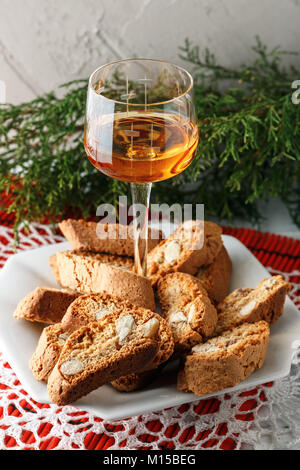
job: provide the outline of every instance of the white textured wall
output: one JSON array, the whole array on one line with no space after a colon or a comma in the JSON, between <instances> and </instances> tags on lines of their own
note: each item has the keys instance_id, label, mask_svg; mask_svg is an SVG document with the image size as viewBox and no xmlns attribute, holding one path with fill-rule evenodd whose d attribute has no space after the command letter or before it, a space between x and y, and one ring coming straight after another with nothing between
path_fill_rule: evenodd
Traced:
<instances>
[{"instance_id":1,"label":"white textured wall","mask_svg":"<svg viewBox=\"0 0 300 470\"><path fill-rule=\"evenodd\" d=\"M136 56L165 58L180 63L178 56L178 48L187 36L202 47L209 46L225 64L235 64L246 61L251 54L248 45L253 43L254 34L259 34L265 43L271 46L281 44L284 48L298 50L300 42L300 0L0 0L0 80L6 81L7 93L7 101L18 102L32 98L36 94L49 90L63 82L76 78L87 76L99 65L117 58Z\"/></svg>"}]
</instances>

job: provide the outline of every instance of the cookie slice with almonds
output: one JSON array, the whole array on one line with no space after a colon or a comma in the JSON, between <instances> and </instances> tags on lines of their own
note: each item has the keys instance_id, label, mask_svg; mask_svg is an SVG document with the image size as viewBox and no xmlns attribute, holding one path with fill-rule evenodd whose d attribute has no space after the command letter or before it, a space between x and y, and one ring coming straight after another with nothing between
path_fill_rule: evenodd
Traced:
<instances>
[{"instance_id":1,"label":"cookie slice with almonds","mask_svg":"<svg viewBox=\"0 0 300 470\"><path fill-rule=\"evenodd\" d=\"M157 284L157 291L163 317L164 317L170 327L174 337L175 343L175 349L180 350L190 349L193 345L202 341L206 338L212 335L217 323L217 313L215 308L211 302L203 285L200 280L188 274L179 272L165 275Z\"/></svg>"},{"instance_id":2,"label":"cookie slice with almonds","mask_svg":"<svg viewBox=\"0 0 300 470\"><path fill-rule=\"evenodd\" d=\"M30 361L29 365L36 379L43 381L47 381L49 376L55 365L62 349L69 335L81 327L93 322L100 320L103 316L114 311L118 311L122 308L126 308L134 307L130 303L106 294L92 294L80 296L80 303L78 298L71 303L60 323L44 328L39 340L37 347Z\"/></svg>"},{"instance_id":3,"label":"cookie slice with almonds","mask_svg":"<svg viewBox=\"0 0 300 470\"><path fill-rule=\"evenodd\" d=\"M81 327L98 320L115 311L121 310L130 312L134 311L140 314L144 309L139 308L128 302L105 294L91 294L82 296L71 304L66 313L61 323L53 327L48 327L44 329L40 338L37 348L30 361L30 367L35 377L39 380L46 381L57 361L61 351L69 335ZM142 387L149 383L155 376L158 366L167 361L172 354L174 349L174 342L171 330L164 319L159 315L148 310L149 319L154 318L159 321L158 340L159 344L157 353L151 363L147 368L152 370L148 370L141 373L132 374L121 378L114 382L113 385L116 389L124 391L131 391Z\"/></svg>"},{"instance_id":4,"label":"cookie slice with almonds","mask_svg":"<svg viewBox=\"0 0 300 470\"><path fill-rule=\"evenodd\" d=\"M220 391L236 385L245 379L255 370L261 367L264 362L269 342L269 324L263 320L252 324L246 323L223 333L219 336L209 340L205 343L194 346L188 355L186 356L183 369L179 371L177 386L178 390L186 392L192 392L199 396Z\"/></svg>"},{"instance_id":5,"label":"cookie slice with almonds","mask_svg":"<svg viewBox=\"0 0 300 470\"><path fill-rule=\"evenodd\" d=\"M147 367L150 370L156 368L160 365L168 360L174 351L174 342L171 330L164 318L154 312L137 306L125 300L106 294L91 294L82 296L71 304L62 320L61 324L64 328L66 332L70 333L87 324L94 321L98 321L105 316L115 311L122 309L123 312L135 312L138 314L147 314L149 318L157 319L159 322L158 339L159 345L157 353L154 359ZM125 385L125 379L122 384Z\"/></svg>"},{"instance_id":6,"label":"cookie slice with almonds","mask_svg":"<svg viewBox=\"0 0 300 470\"><path fill-rule=\"evenodd\" d=\"M161 277L170 272L183 272L194 275L201 266L208 265L212 263L222 247L222 240L221 236L222 230L218 225L210 222L204 222L200 220L189 220L179 225L173 233L166 239L162 241L148 253L147 260L147 274L154 286Z\"/></svg>"},{"instance_id":7,"label":"cookie slice with almonds","mask_svg":"<svg viewBox=\"0 0 300 470\"><path fill-rule=\"evenodd\" d=\"M271 324L275 322L283 313L284 305L286 296L290 290L291 286L285 281L281 275L278 275L262 280L255 289L247 288L236 289L229 295L217 306L218 316L218 321L214 335L217 336L226 330L246 322L251 323L261 320L264 320Z\"/></svg>"},{"instance_id":8,"label":"cookie slice with almonds","mask_svg":"<svg viewBox=\"0 0 300 470\"><path fill-rule=\"evenodd\" d=\"M115 311L122 309L134 309L138 310L138 308L131 303L118 297L112 296L106 293L97 293L95 294L86 294L77 299L70 305L61 321L63 327L66 332L71 333L75 331L82 326L84 326L91 322L98 321L106 315Z\"/></svg>"},{"instance_id":9,"label":"cookie slice with almonds","mask_svg":"<svg viewBox=\"0 0 300 470\"><path fill-rule=\"evenodd\" d=\"M159 321L158 340L158 349L156 354L152 361L148 365L146 369L141 372L124 376L112 382L114 388L120 391L129 392L143 388L155 379L159 373L164 363L166 363L173 353L174 349L174 341L171 329L165 320L159 314L153 314L153 318L155 318Z\"/></svg>"},{"instance_id":10,"label":"cookie slice with almonds","mask_svg":"<svg viewBox=\"0 0 300 470\"><path fill-rule=\"evenodd\" d=\"M99 321L80 328L70 335L62 349L58 361L48 379L48 391L50 399L58 405L65 405L73 402L101 386L117 379L122 376L141 371L153 360L157 352L158 346L157 336L159 327L159 321L151 316L151 312L145 311L138 313L134 311L119 311L107 315Z\"/></svg>"}]
</instances>

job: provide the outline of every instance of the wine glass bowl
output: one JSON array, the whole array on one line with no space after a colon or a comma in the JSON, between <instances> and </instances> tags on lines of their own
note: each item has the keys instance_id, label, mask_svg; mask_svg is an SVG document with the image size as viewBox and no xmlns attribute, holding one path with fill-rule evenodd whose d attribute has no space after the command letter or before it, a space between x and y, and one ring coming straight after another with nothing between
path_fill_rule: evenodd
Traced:
<instances>
[{"instance_id":1,"label":"wine glass bowl","mask_svg":"<svg viewBox=\"0 0 300 470\"><path fill-rule=\"evenodd\" d=\"M193 103L193 83L191 75L181 68L168 62L149 59L129 59L112 63L99 68L90 76L87 104L84 143L87 155L92 164L99 170L109 176L123 181L140 183L160 181L174 176L185 170L193 160L198 143L198 130Z\"/></svg>"},{"instance_id":2,"label":"wine glass bowl","mask_svg":"<svg viewBox=\"0 0 300 470\"><path fill-rule=\"evenodd\" d=\"M179 66L166 61L150 59L124 59L99 67L90 77L88 89L85 121L84 140L85 150L90 161L98 170L110 177L131 183L131 188L134 222L135 270L138 274L146 276L148 224L148 207L152 182L161 181L177 175L183 171L191 164L196 152L198 141L198 130L193 97L193 80L190 74Z\"/></svg>"}]
</instances>

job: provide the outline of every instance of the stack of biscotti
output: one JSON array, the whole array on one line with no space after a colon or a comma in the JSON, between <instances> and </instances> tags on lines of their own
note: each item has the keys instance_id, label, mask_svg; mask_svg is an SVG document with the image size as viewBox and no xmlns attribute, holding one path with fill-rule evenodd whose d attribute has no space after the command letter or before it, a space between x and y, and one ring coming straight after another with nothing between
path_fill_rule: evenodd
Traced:
<instances>
[{"instance_id":1,"label":"stack of biscotti","mask_svg":"<svg viewBox=\"0 0 300 470\"><path fill-rule=\"evenodd\" d=\"M72 245L73 250L59 253L51 257L50 262L56 280L63 288L67 288L84 293L106 292L130 300L137 305L155 310L153 291L149 282L155 287L159 279L171 272L182 272L197 276L203 283L213 303L217 303L224 299L227 292L231 271L231 261L222 242L220 227L211 222L193 221L187 221L179 225L171 236L164 240L160 241L161 235L159 231L152 233L149 245L150 249L147 256L148 270L147 279L133 273L133 243L132 238L124 238L133 230L117 224L107 225L68 219L60 224L61 229Z\"/></svg>"},{"instance_id":2,"label":"stack of biscotti","mask_svg":"<svg viewBox=\"0 0 300 470\"><path fill-rule=\"evenodd\" d=\"M96 322L101 322L104 317L122 312L129 312L142 315L152 310L150 319L159 321L157 336L157 352L141 370L122 370L112 381L112 386L121 391L130 391L138 389L146 385L158 374L160 369L172 355L175 346L180 352L181 346L172 322L167 315L160 316L155 313L156 308L154 300L153 281L133 273L133 240L128 235L132 229L117 224L105 225L68 219L60 224L60 228L72 246L72 250L57 253L49 259L55 278L63 289L44 288L36 290L21 301L15 313L15 318L25 318L50 324L42 333L36 349L30 361L30 366L35 377L39 380L48 381L58 363L61 355L70 337L84 327ZM203 340L213 332L216 322L216 312L200 280L183 272L188 271L197 272L205 261L205 267L209 268L223 247L219 227L214 224L188 221L177 228L177 235L184 231L184 235L181 260L165 271L187 277L194 286L190 294L190 308L189 322L191 341L186 340L187 346ZM149 244L149 257L160 241L161 235L158 231ZM163 244L169 254L178 238L173 235ZM191 321L191 313L194 308L196 313ZM161 275L164 275L163 265Z\"/></svg>"},{"instance_id":3,"label":"stack of biscotti","mask_svg":"<svg viewBox=\"0 0 300 470\"><path fill-rule=\"evenodd\" d=\"M59 225L73 249L57 253L49 259L54 276L61 288L38 288L20 302L15 312L15 317L49 324L42 332L36 349L30 361L30 367L36 379L47 382L50 398L59 405L68 404L102 385L110 383L116 389L123 392L137 390L151 383L174 354L181 359L178 374L178 389L199 394L212 393L234 385L262 366L267 348L269 335L269 325L282 315L285 299L290 287L280 275L264 280L254 289L246 287L227 295L232 266L230 258L222 241L221 228L214 223L195 220L182 223L167 239L162 240L159 231L149 243L147 277L139 276L133 270L133 241L130 235L132 228L115 224L99 224L69 219ZM155 294L160 308L160 314L156 313Z\"/></svg>"},{"instance_id":4,"label":"stack of biscotti","mask_svg":"<svg viewBox=\"0 0 300 470\"><path fill-rule=\"evenodd\" d=\"M263 365L269 340L270 330L270 325L279 319L283 312L285 299L291 287L281 276L273 276L273 277L262 280L255 289L251 288L245 288L237 289L227 296L217 307L218 316L212 339L193 346L182 358L182 367L178 374L178 390L190 392L200 395L216 392L235 385L249 376L254 370L259 368Z\"/></svg>"},{"instance_id":5,"label":"stack of biscotti","mask_svg":"<svg viewBox=\"0 0 300 470\"><path fill-rule=\"evenodd\" d=\"M98 224L81 220L68 219L60 224L60 228L72 246L73 250L59 253L51 257L50 262L56 280L63 288L67 288L84 293L106 292L127 299L140 306L147 308L154 309L152 291L149 285L149 279L154 287L160 278L170 272L184 272L199 277L204 284L213 303L219 303L226 296L231 270L231 261L222 242L220 227L214 223L197 220L190 220L178 225L175 231L166 240L161 240L161 232L153 229L149 233L148 246L149 250L147 259L148 269L147 280L141 278L132 273L134 248L133 243L133 230L131 226L124 226L117 224Z\"/></svg>"},{"instance_id":6,"label":"stack of biscotti","mask_svg":"<svg viewBox=\"0 0 300 470\"><path fill-rule=\"evenodd\" d=\"M92 294L81 296L70 305L60 323L51 325L44 329L41 336L37 347L30 361L30 367L34 375L38 380L47 381L50 374L56 364L63 347L70 335L82 327L94 322L99 321L107 315L120 311L136 315L141 315L149 320L155 320L159 322L157 337L158 343L158 349L156 354L152 361L147 366L147 370L143 370L141 374L135 373L134 378L121 375L118 377L119 381L114 383L115 387L127 391L138 388L149 383L156 373L156 369L162 364L167 361L172 354L174 349L174 343L171 331L164 319L154 312L136 306L127 301L105 294Z\"/></svg>"}]
</instances>

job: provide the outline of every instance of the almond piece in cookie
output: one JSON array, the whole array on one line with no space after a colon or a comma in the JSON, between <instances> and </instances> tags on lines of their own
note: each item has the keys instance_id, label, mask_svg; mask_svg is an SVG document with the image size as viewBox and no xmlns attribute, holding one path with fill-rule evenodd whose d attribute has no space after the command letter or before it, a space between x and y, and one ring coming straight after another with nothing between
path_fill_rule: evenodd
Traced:
<instances>
[{"instance_id":1,"label":"almond piece in cookie","mask_svg":"<svg viewBox=\"0 0 300 470\"><path fill-rule=\"evenodd\" d=\"M141 372L128 375L120 378L112 382L113 387L120 391L128 392L140 389L146 386L154 379L155 379L161 368L162 364L166 362L171 356L174 350L174 341L172 332L166 321L158 314L152 313L152 317L145 325L145 329L151 329L156 320L159 320L158 339L158 350L153 360L148 364L147 369Z\"/></svg>"},{"instance_id":2,"label":"almond piece in cookie","mask_svg":"<svg viewBox=\"0 0 300 470\"><path fill-rule=\"evenodd\" d=\"M62 221L59 225L60 230L70 243L74 250L81 250L108 253L119 255L134 256L134 237L133 226L129 225L115 224L105 224L94 222L89 222L82 220L68 219ZM154 248L160 241L162 237L162 232L153 228L149 228L148 235L148 251Z\"/></svg>"},{"instance_id":3,"label":"almond piece in cookie","mask_svg":"<svg viewBox=\"0 0 300 470\"><path fill-rule=\"evenodd\" d=\"M148 253L147 262L147 274L153 285L163 276L168 273L178 271L190 274L195 274L201 266L211 264L223 246L221 237L222 229L216 224L209 222L203 222L199 220L189 220L179 225L173 233L166 239L162 241Z\"/></svg>"},{"instance_id":4,"label":"almond piece in cookie","mask_svg":"<svg viewBox=\"0 0 300 470\"><path fill-rule=\"evenodd\" d=\"M209 340L205 343L194 346L185 359L184 368L179 372L177 386L178 390L186 392L192 392L199 396L220 391L236 385L245 379L255 370L261 367L264 362L269 341L269 324L263 320L252 324L246 323L226 332L219 336Z\"/></svg>"},{"instance_id":5,"label":"almond piece in cookie","mask_svg":"<svg viewBox=\"0 0 300 470\"><path fill-rule=\"evenodd\" d=\"M134 305L127 301L114 296L112 296L106 293L99 293L97 294L86 294L77 299L70 305L61 321L62 325L67 332L72 333L82 326L84 326L92 322L98 321L106 315L124 308L129 308L138 309Z\"/></svg>"},{"instance_id":6,"label":"almond piece in cookie","mask_svg":"<svg viewBox=\"0 0 300 470\"><path fill-rule=\"evenodd\" d=\"M50 399L58 405L65 405L73 402L101 386L110 382L122 376L141 371L154 359L158 348L157 334L159 326L158 320L155 328L147 328L148 317L132 311L128 312L119 311L107 315L99 321L80 328L70 335L62 349L59 359L48 379L48 391Z\"/></svg>"},{"instance_id":7,"label":"almond piece in cookie","mask_svg":"<svg viewBox=\"0 0 300 470\"><path fill-rule=\"evenodd\" d=\"M213 262L209 265L201 267L196 275L196 277L202 281L207 292L209 297L214 304L221 302L225 297L227 295L230 278L232 271L232 263L225 247L223 246Z\"/></svg>"},{"instance_id":8,"label":"almond piece in cookie","mask_svg":"<svg viewBox=\"0 0 300 470\"><path fill-rule=\"evenodd\" d=\"M133 258L110 255L85 253L70 251L65 252L57 252L56 257L57 267L61 285L85 293L101 293L105 292L109 294L126 300L130 299L133 304L153 310L155 310L154 294L149 279L136 274L131 270L133 267Z\"/></svg>"},{"instance_id":9,"label":"almond piece in cookie","mask_svg":"<svg viewBox=\"0 0 300 470\"><path fill-rule=\"evenodd\" d=\"M211 302L200 280L186 273L170 273L163 277L157 284L157 291L161 308L162 314L170 327L174 337L176 350L188 349L213 334L217 321L217 313L215 308Z\"/></svg>"},{"instance_id":10,"label":"almond piece in cookie","mask_svg":"<svg viewBox=\"0 0 300 470\"><path fill-rule=\"evenodd\" d=\"M47 287L38 287L23 298L19 303L14 313L14 317L18 319L25 319L27 320L51 324L60 322L70 304L81 294L74 292L69 292L65 290L58 289Z\"/></svg>"},{"instance_id":11,"label":"almond piece in cookie","mask_svg":"<svg viewBox=\"0 0 300 470\"><path fill-rule=\"evenodd\" d=\"M262 280L255 289L247 288L237 289L229 295L217 306L218 316L218 321L214 335L219 335L224 331L243 323L252 323L260 320L264 320L271 324L275 322L282 315L286 296L290 290L291 286L284 280L282 276L278 275Z\"/></svg>"}]
</instances>

